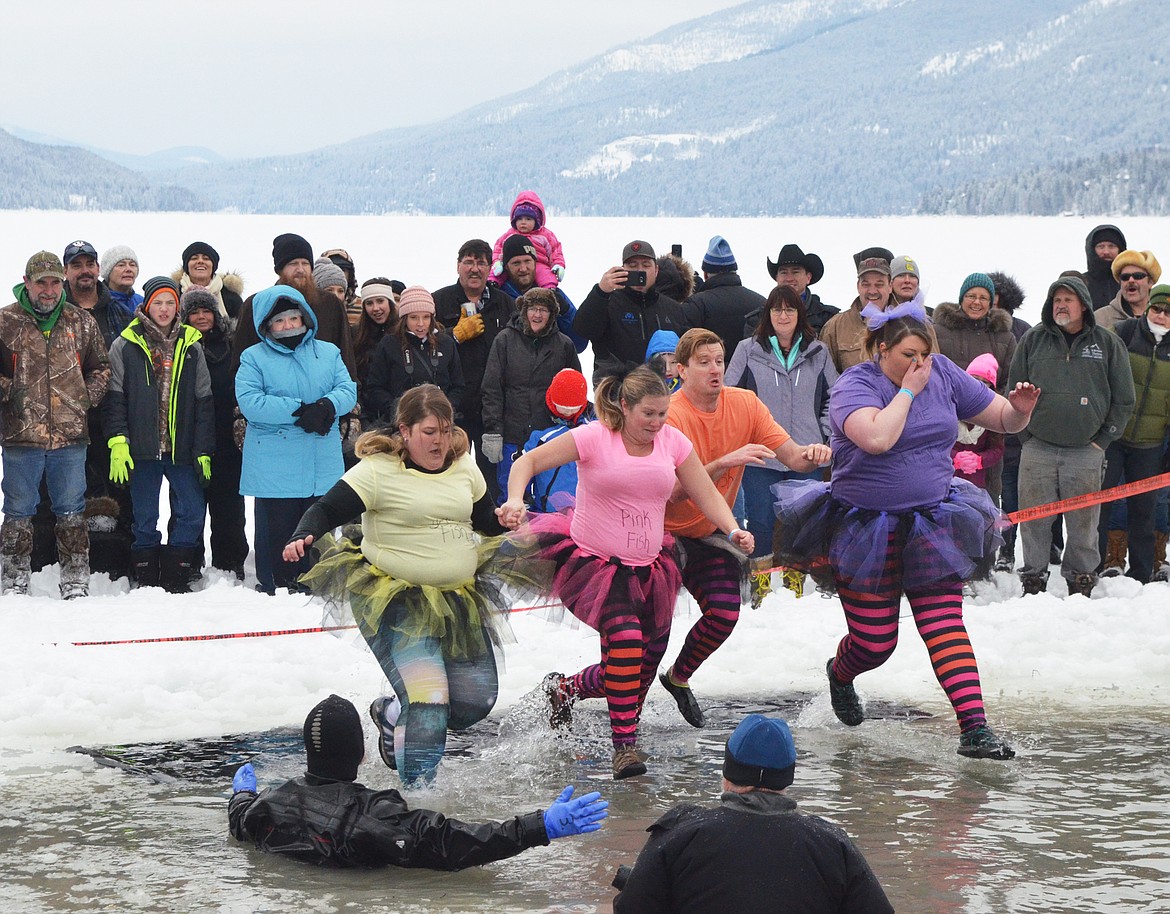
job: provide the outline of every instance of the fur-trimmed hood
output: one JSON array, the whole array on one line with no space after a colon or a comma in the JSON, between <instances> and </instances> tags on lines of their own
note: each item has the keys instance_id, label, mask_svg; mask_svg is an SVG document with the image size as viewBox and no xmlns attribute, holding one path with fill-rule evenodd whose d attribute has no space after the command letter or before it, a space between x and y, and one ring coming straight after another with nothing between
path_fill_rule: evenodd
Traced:
<instances>
[{"instance_id":1,"label":"fur-trimmed hood","mask_svg":"<svg viewBox=\"0 0 1170 914\"><path fill-rule=\"evenodd\" d=\"M242 297L245 286L244 278L240 274L233 272L214 273L214 277L219 277L224 288ZM172 271L170 276L176 283L180 283L185 274L185 270L181 267Z\"/></svg>"},{"instance_id":2,"label":"fur-trimmed hood","mask_svg":"<svg viewBox=\"0 0 1170 914\"><path fill-rule=\"evenodd\" d=\"M987 274L993 281L998 299L998 307L1013 314L1023 303L1025 296L1024 291L1015 278L1001 272L994 272Z\"/></svg>"},{"instance_id":3,"label":"fur-trimmed hood","mask_svg":"<svg viewBox=\"0 0 1170 914\"><path fill-rule=\"evenodd\" d=\"M978 320L973 320L965 314L958 303L944 302L935 306L932 316L935 323L948 330L959 332L977 326L982 322L986 322L987 329L992 332L1010 332L1012 328L1012 320L1010 312L997 308L992 308L986 317Z\"/></svg>"}]
</instances>

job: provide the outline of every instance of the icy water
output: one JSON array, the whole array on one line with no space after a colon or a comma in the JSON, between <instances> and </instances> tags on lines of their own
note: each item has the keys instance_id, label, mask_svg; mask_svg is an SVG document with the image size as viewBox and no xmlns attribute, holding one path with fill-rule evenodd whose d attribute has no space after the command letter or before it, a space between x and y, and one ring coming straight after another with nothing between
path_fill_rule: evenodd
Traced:
<instances>
[{"instance_id":1,"label":"icy water","mask_svg":"<svg viewBox=\"0 0 1170 914\"><path fill-rule=\"evenodd\" d=\"M610 779L606 721L599 701L579 707L571 734L551 734L535 695L518 702L508 714L454 740L437 788L409 793L410 802L469 819L496 818L545 805L564 782L601 790L611 802L611 817L600 833L529 851L509 861L453 874L400 870L335 872L279 860L238 844L227 835L226 805L229 774L245 759L255 760L262 786L300 773L299 733L292 730L194 743L127 747L119 755L126 768L105 767L81 753L8 753L0 793L0 895L6 911L37 912L432 912L610 912L613 871L636 858L647 825L676 802L715 802L724 740L735 722L750 711L781 714L793 722L799 753L796 785L789 789L804 809L840 823L860 845L899 912L1146 912L1170 910L1169 711L1161 705L1151 713L1107 708L1092 716L1055 706L997 702L1005 731L1014 736L1020 756L1008 763L977 762L954 755L953 722L942 710L883 705L863 690L871 720L850 731L833 721L826 694L775 695L710 707L707 729L692 731L663 704L649 711L641 744L651 755L649 776L614 784ZM372 787L397 786L396 776L377 763L365 763L359 777Z\"/></svg>"}]
</instances>

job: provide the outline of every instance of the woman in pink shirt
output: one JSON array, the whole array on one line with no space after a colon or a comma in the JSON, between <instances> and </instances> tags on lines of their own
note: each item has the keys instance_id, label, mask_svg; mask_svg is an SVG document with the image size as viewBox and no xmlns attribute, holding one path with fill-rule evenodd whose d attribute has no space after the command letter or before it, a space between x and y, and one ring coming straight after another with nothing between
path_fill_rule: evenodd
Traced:
<instances>
[{"instance_id":1,"label":"woman in pink shirt","mask_svg":"<svg viewBox=\"0 0 1170 914\"><path fill-rule=\"evenodd\" d=\"M514 539L541 588L601 635L601 661L568 678L555 673L546 678L554 726L569 722L572 703L581 698L607 698L614 750L613 773L615 780L646 773L646 766L636 750L637 726L642 704L667 645L674 606L682 583L671 538L664 528L665 506L674 494L689 497L742 550L750 554L754 544L750 534L738 528L732 512L717 491L686 436L665 424L670 399L662 378L644 365L620 377L605 377L594 393L599 421L578 428L521 456L512 467L506 502L496 511L502 523L515 531L527 519L523 496L531 476L576 460L578 479L575 507L563 512L533 516Z\"/></svg>"}]
</instances>

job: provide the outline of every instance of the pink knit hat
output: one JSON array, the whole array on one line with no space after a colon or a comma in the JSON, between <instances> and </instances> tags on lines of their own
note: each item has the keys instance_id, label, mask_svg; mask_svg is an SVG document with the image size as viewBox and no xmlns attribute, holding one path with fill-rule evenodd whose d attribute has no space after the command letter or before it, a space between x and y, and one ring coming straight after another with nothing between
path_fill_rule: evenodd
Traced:
<instances>
[{"instance_id":1,"label":"pink knit hat","mask_svg":"<svg viewBox=\"0 0 1170 914\"><path fill-rule=\"evenodd\" d=\"M987 381L992 387L996 387L999 367L995 357L990 353L984 353L971 361L966 371L970 375L975 378Z\"/></svg>"},{"instance_id":2,"label":"pink knit hat","mask_svg":"<svg viewBox=\"0 0 1170 914\"><path fill-rule=\"evenodd\" d=\"M435 312L435 304L432 295L423 287L419 285L408 286L402 293L398 305L398 314L403 317L412 313L426 313L433 316Z\"/></svg>"}]
</instances>

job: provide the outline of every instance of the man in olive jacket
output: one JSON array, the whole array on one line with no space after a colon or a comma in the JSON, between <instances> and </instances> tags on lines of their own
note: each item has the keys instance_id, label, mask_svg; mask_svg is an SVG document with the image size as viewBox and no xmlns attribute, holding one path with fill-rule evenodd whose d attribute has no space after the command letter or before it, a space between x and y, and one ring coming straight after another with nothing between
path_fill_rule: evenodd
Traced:
<instances>
[{"instance_id":1,"label":"man in olive jacket","mask_svg":"<svg viewBox=\"0 0 1170 914\"><path fill-rule=\"evenodd\" d=\"M1122 435L1135 405L1135 390L1128 355L1117 335L1096 325L1089 290L1078 273L1065 273L1050 286L1040 322L1022 336L1012 362L1007 385L1009 392L1019 382L1030 382L1042 391L1028 428L1019 434L1023 444L1019 476L1019 503L1021 509L1100 490L1106 449ZM1067 537L1061 572L1068 582L1069 593L1090 595L1096 582L1096 570L1100 560L1097 533L1100 505L1066 513ZM1046 518L1022 524L1023 565L1020 572L1025 594L1046 590L1052 523Z\"/></svg>"},{"instance_id":2,"label":"man in olive jacket","mask_svg":"<svg viewBox=\"0 0 1170 914\"><path fill-rule=\"evenodd\" d=\"M41 479L45 479L56 520L57 549L61 564L60 591L66 600L89 594L89 539L85 516L85 460L89 435L87 412L105 397L110 371L107 352L97 324L89 313L67 302L63 286L65 274L60 258L43 250L29 258L22 283L13 288L17 301L0 310L0 427L3 431L3 523L0 527L0 592L27 594L30 582L34 516L39 503Z\"/></svg>"}]
</instances>

